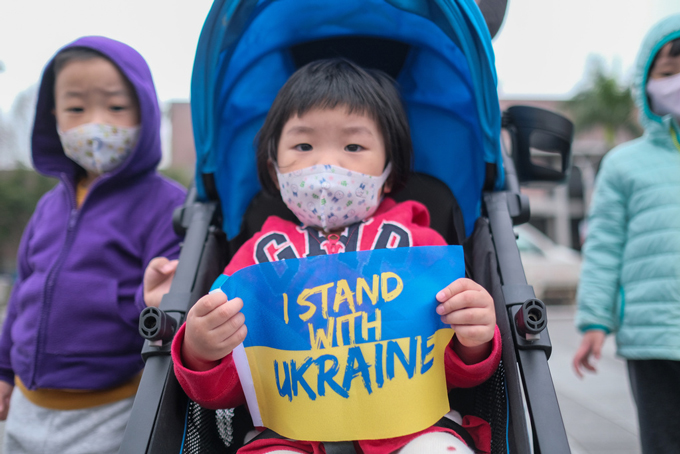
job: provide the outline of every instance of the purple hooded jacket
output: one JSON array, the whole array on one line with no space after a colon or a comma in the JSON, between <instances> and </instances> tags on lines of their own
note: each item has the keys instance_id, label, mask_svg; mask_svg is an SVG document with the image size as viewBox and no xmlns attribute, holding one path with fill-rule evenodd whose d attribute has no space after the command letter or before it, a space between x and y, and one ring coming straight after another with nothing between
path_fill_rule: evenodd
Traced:
<instances>
[{"instance_id":1,"label":"purple hooded jacket","mask_svg":"<svg viewBox=\"0 0 680 454\"><path fill-rule=\"evenodd\" d=\"M144 367L140 354L143 341L137 330L139 312L145 307L142 297L142 280L145 267L155 256L178 257L180 239L172 230L172 211L184 201L185 189L155 172L161 157L160 128L160 111L150 70L141 55L125 44L102 37L83 37L64 47L88 47L106 55L132 83L139 101L141 121L138 143L132 153L120 167L100 177L91 187L81 207L76 207L75 191L76 179L83 170L65 155L57 133L54 109L54 81L53 61L49 62L44 70L39 92L32 139L32 155L35 168L42 174L59 178L60 182L40 200L22 238L18 259L18 277L9 300L8 311L0 339L0 379L12 383L16 373L27 388L98 390L116 386L130 379Z\"/></svg>"}]
</instances>

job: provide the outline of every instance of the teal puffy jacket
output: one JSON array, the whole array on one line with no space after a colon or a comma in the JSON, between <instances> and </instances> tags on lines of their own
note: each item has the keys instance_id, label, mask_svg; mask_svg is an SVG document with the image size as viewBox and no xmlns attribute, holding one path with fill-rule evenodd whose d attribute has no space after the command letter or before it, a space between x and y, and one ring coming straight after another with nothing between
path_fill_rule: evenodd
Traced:
<instances>
[{"instance_id":1,"label":"teal puffy jacket","mask_svg":"<svg viewBox=\"0 0 680 454\"><path fill-rule=\"evenodd\" d=\"M618 354L628 359L661 359L680 360L680 151L678 122L669 115L660 117L650 110L645 88L652 59L663 45L680 36L680 15L673 15L655 25L646 37L638 54L634 89L641 122L645 129L644 136L614 148L603 159L597 179L589 216L587 237L583 252L584 259L577 297L578 309L575 322L579 330L601 329L616 334Z\"/></svg>"}]
</instances>

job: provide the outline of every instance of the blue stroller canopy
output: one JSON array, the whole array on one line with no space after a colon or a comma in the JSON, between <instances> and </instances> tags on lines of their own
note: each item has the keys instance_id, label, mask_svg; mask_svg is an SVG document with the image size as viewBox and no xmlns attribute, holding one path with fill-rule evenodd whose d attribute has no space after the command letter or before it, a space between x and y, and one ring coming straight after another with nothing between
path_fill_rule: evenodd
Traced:
<instances>
[{"instance_id":1,"label":"blue stroller canopy","mask_svg":"<svg viewBox=\"0 0 680 454\"><path fill-rule=\"evenodd\" d=\"M491 40L482 15L473 0L353 0L331 1L305 0L226 0L215 2L204 25L198 45L193 71L191 94L192 117L197 155L196 184L200 199L208 198L202 174L213 174L223 213L223 228L230 239L237 235L247 206L260 187L257 177L254 140L279 89L297 68L291 54L291 47L328 38L355 37L380 38L403 43L409 47L404 63L396 77L409 118L414 148L414 170L434 176L448 185L456 197L463 212L467 234L471 233L475 221L480 214L482 188L485 182L487 162L497 166L495 188L503 188L504 178L500 145L500 113Z\"/></svg>"}]
</instances>

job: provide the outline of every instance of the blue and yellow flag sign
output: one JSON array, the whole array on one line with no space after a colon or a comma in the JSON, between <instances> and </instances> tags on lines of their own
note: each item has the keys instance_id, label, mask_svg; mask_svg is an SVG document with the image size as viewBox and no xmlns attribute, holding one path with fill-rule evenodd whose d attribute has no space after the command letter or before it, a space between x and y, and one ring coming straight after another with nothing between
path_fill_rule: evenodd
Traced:
<instances>
[{"instance_id":1,"label":"blue and yellow flag sign","mask_svg":"<svg viewBox=\"0 0 680 454\"><path fill-rule=\"evenodd\" d=\"M390 438L416 432L432 425L449 410L444 368L444 351L453 334L450 326L443 324L436 312L436 293L454 280L464 276L463 250L461 246L428 246L343 253L259 264L242 269L228 278L220 288L231 298L242 297L248 333L243 345L234 351L234 358L254 423L272 429L285 437L303 440L331 441Z\"/></svg>"}]
</instances>

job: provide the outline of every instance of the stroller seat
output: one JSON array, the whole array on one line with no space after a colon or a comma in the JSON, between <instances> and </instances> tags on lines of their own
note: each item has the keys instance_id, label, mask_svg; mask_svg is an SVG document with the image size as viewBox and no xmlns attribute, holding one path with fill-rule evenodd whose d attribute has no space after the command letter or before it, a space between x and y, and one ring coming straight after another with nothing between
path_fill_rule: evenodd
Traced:
<instances>
[{"instance_id":1,"label":"stroller seat","mask_svg":"<svg viewBox=\"0 0 680 454\"><path fill-rule=\"evenodd\" d=\"M394 77L399 85L409 120L414 150L413 170L433 176L446 184L456 196L465 220L466 236L472 232L475 220L481 213L480 194L485 185L500 188L504 178L499 138L500 121L495 74L492 67L478 63L492 53L485 23L475 6L462 2L460 12L445 4L431 8L423 1L345 0L341 2L324 2L323 9L313 0L276 1L244 2L234 10L229 29L223 29L217 22L209 43L197 50L192 87L192 109L197 155L196 187L200 199L219 198L223 213L223 228L230 239L239 233L243 215L250 201L259 191L253 154L244 151L252 150L253 141L279 89L296 69L314 59L343 56L364 66L383 70ZM465 27L444 26L443 21L468 11L474 13L459 19ZM223 15L231 2L225 2L214 14L216 20ZM455 153L439 152L455 143ZM290 27L291 22L305 25ZM450 169L466 169L459 173ZM487 172L487 162L493 170Z\"/></svg>"}]
</instances>

